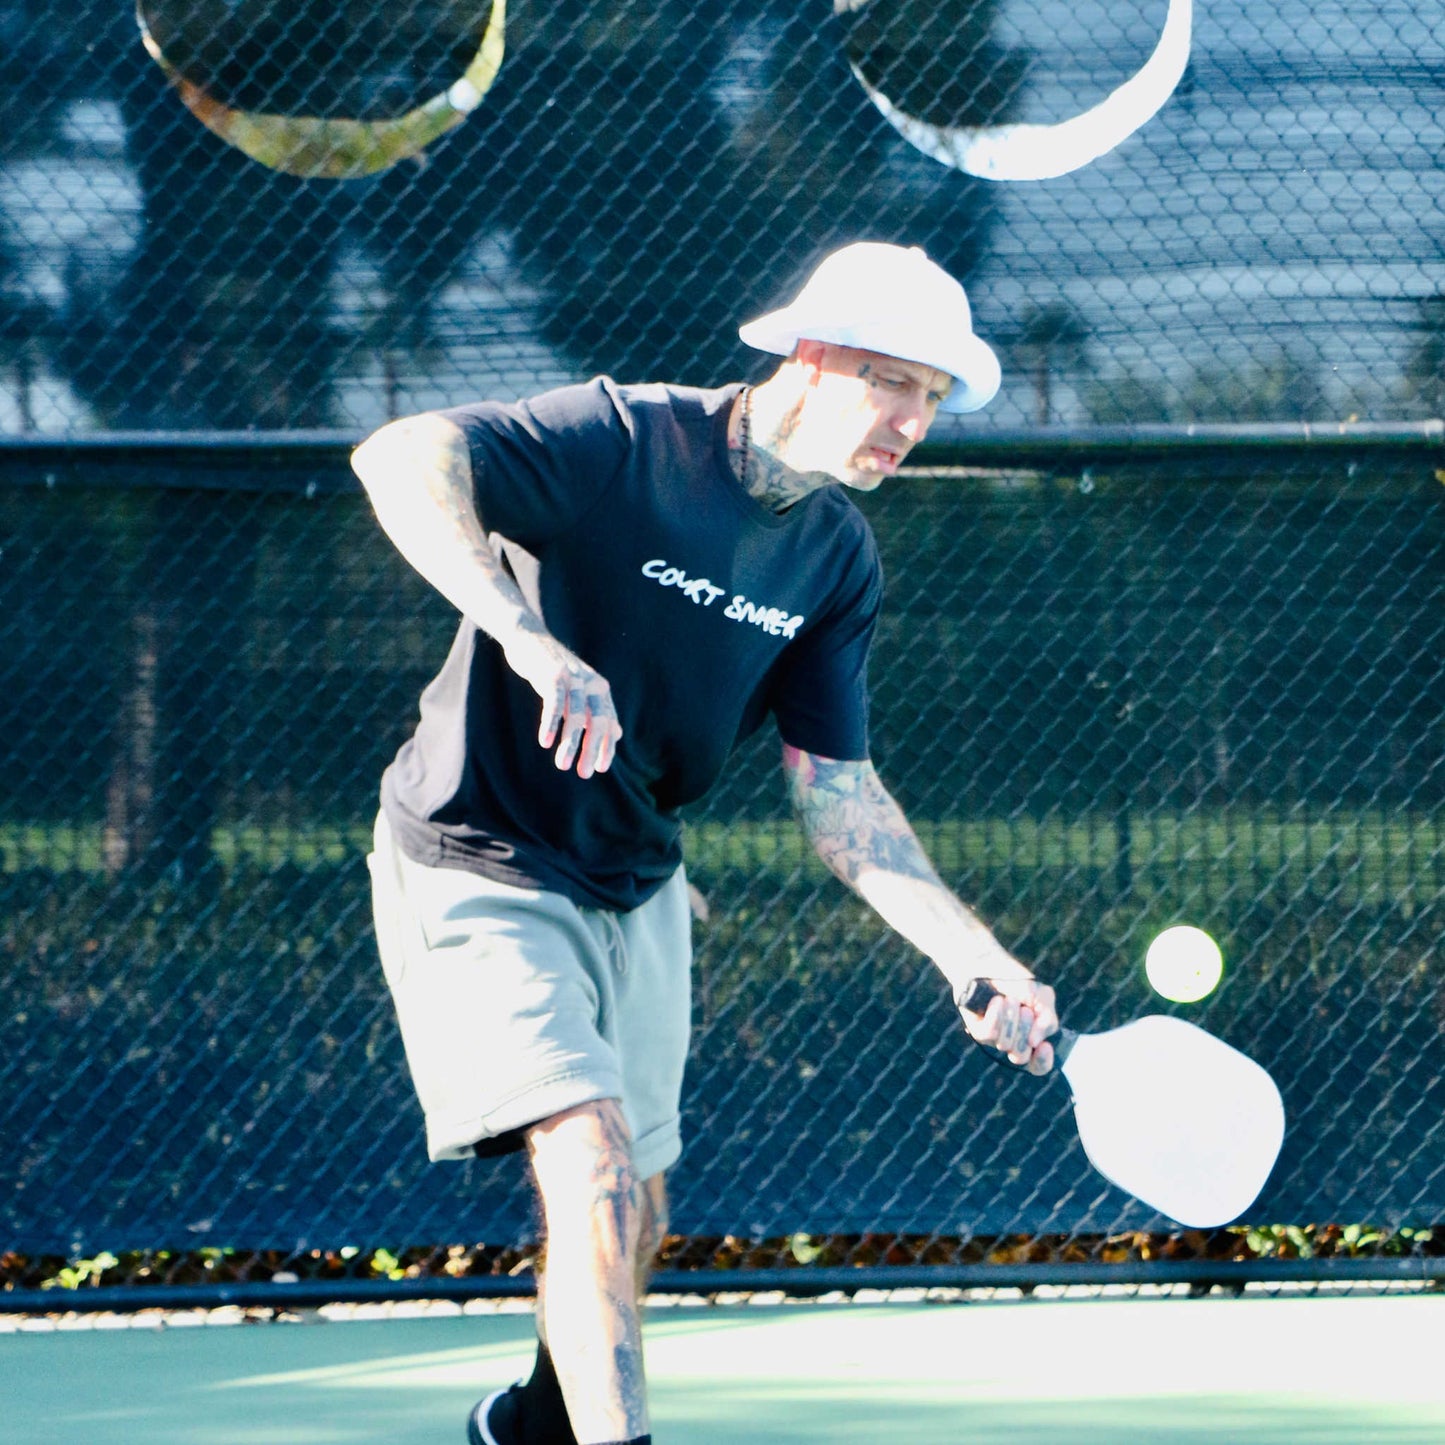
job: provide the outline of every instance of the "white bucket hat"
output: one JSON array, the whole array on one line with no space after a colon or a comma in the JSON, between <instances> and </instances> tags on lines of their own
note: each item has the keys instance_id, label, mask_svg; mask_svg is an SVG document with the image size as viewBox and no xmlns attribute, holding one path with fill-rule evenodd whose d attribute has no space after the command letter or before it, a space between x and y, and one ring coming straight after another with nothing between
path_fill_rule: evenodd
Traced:
<instances>
[{"instance_id":1,"label":"white bucket hat","mask_svg":"<svg viewBox=\"0 0 1445 1445\"><path fill-rule=\"evenodd\" d=\"M794 300L788 305L741 326L738 334L747 345L773 354L790 355L799 340L807 339L859 348L934 367L951 375L956 382L939 410L960 414L981 409L997 394L1001 380L1000 364L992 348L973 333L970 308L963 286L927 257L921 248L860 241L837 250L821 261Z\"/></svg>"}]
</instances>

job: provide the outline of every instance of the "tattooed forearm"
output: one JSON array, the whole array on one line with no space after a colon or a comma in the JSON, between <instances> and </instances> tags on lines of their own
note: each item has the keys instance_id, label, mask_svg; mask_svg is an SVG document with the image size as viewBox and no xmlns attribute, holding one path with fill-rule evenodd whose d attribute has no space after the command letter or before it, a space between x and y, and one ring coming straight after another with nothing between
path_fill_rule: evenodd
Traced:
<instances>
[{"instance_id":1,"label":"tattooed forearm","mask_svg":"<svg viewBox=\"0 0 1445 1445\"><path fill-rule=\"evenodd\" d=\"M908 876L937 881L937 876L900 808L887 792L870 763L834 761L790 750L789 778L792 801L807 836L823 861L845 881L855 885L864 869L877 868Z\"/></svg>"},{"instance_id":2,"label":"tattooed forearm","mask_svg":"<svg viewBox=\"0 0 1445 1445\"><path fill-rule=\"evenodd\" d=\"M834 761L786 747L783 757L792 799L806 835L823 861L862 896L892 928L934 960L957 991L974 977L1003 978L1027 973L1000 945L989 929L942 883L900 809L867 761Z\"/></svg>"}]
</instances>

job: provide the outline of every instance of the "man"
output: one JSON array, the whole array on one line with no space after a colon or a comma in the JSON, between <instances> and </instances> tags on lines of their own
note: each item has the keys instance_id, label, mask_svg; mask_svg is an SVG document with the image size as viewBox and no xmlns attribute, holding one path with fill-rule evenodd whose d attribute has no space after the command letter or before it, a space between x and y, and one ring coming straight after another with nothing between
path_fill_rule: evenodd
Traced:
<instances>
[{"instance_id":1,"label":"man","mask_svg":"<svg viewBox=\"0 0 1445 1445\"><path fill-rule=\"evenodd\" d=\"M745 342L786 360L757 388L621 387L604 378L510 406L484 404L388 424L357 449L353 464L396 547L463 615L450 656L422 699L420 724L384 777L373 867L378 939L435 1160L526 1148L548 1236L537 1305L538 1361L530 1380L482 1400L467 1423L472 1445L650 1442L637 1297L667 1224L663 1173L680 1155L678 1106L689 1025L690 920L676 813L718 778L736 741L775 716L788 788L804 830L825 863L939 966L960 1000L976 976L1000 988L984 1015L963 1014L971 1034L1037 1074L1052 1067L1053 997L941 883L868 759L865 663L882 591L870 528L839 486L869 491L895 473L939 412L981 408L1000 384L996 357L973 333L964 290L916 248L857 242L825 258L793 303L740 329Z\"/></svg>"}]
</instances>

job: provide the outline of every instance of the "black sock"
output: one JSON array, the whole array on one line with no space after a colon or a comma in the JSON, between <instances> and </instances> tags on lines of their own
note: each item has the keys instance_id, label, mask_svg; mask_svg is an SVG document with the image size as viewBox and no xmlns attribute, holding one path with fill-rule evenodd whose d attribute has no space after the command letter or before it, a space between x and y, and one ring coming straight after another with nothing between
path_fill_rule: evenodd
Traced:
<instances>
[{"instance_id":1,"label":"black sock","mask_svg":"<svg viewBox=\"0 0 1445 1445\"><path fill-rule=\"evenodd\" d=\"M515 1394L517 1409L516 1420L523 1445L578 1445L566 1408L553 1362L546 1344L539 1341L536 1361L531 1377ZM626 1441L604 1442L604 1445L652 1445L652 1435L646 1434Z\"/></svg>"},{"instance_id":2,"label":"black sock","mask_svg":"<svg viewBox=\"0 0 1445 1445\"><path fill-rule=\"evenodd\" d=\"M547 1346L539 1340L536 1361L532 1375L517 1393L518 1421L522 1442L526 1445L578 1445L567 1411L554 1365Z\"/></svg>"}]
</instances>

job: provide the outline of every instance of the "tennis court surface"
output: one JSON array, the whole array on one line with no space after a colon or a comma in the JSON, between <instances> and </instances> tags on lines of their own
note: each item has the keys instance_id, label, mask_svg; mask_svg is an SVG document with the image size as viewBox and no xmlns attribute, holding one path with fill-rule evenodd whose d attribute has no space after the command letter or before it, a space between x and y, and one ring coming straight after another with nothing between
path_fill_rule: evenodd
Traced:
<instances>
[{"instance_id":1,"label":"tennis court surface","mask_svg":"<svg viewBox=\"0 0 1445 1445\"><path fill-rule=\"evenodd\" d=\"M737 1442L1087 1442L1147 1440L1230 1442L1437 1442L1445 1439L1445 1381L1438 1346L1445 1333L1445 1294L1027 1300L653 1308L649 1313L648 1358L658 1444L733 1445ZM61 1328L38 1321L0 1337L6 1440L13 1445L243 1445L461 1442L465 1412L480 1393L528 1368L533 1325L527 1312L459 1313L340 1321L303 1316L300 1323L208 1324Z\"/></svg>"}]
</instances>

